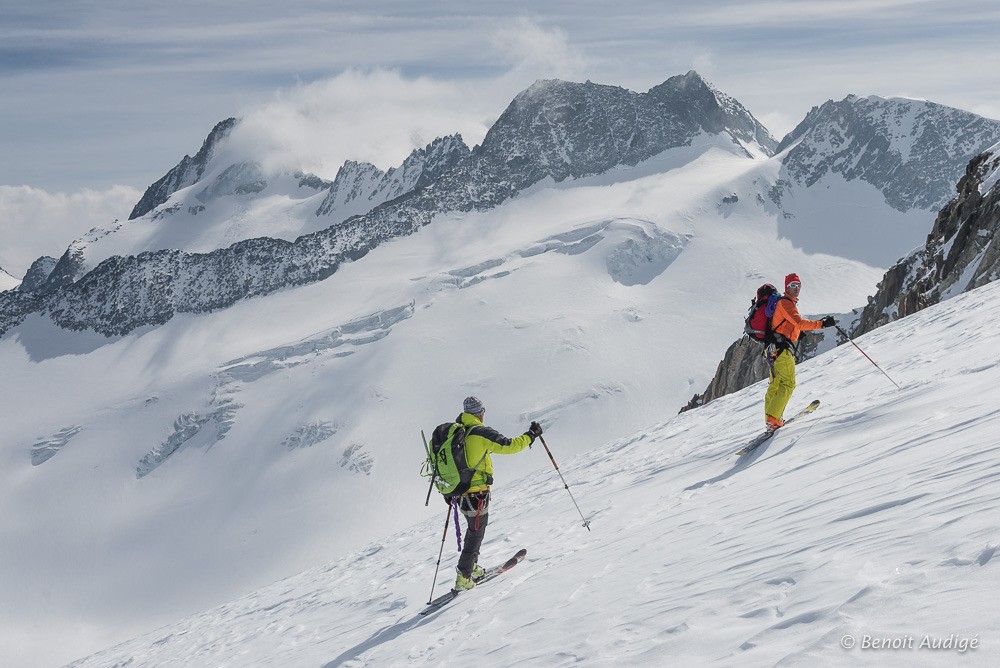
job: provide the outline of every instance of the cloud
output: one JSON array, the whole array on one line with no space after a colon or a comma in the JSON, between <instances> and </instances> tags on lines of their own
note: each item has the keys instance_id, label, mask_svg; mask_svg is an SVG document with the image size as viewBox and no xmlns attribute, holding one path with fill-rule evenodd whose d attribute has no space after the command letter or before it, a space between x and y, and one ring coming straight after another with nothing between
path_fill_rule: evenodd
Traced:
<instances>
[{"instance_id":1,"label":"cloud","mask_svg":"<svg viewBox=\"0 0 1000 668\"><path fill-rule=\"evenodd\" d=\"M515 95L538 78L583 79L589 62L581 50L571 45L567 33L557 28L546 29L527 18L515 18L490 32L482 45L498 69L491 74L464 78L409 77L397 68L350 68L334 77L279 90L266 104L243 111L241 124L233 131L229 145L234 154L227 159L255 159L268 171L301 169L331 180L345 160L367 161L383 169L399 166L412 150L424 147L436 138L459 133L470 147L481 142L491 125Z\"/></svg>"},{"instance_id":2,"label":"cloud","mask_svg":"<svg viewBox=\"0 0 1000 668\"><path fill-rule=\"evenodd\" d=\"M589 60L581 49L571 45L567 33L559 28L546 29L527 17L518 17L496 29L489 40L499 61L511 68L506 76L520 79L549 78L576 79L584 77L589 65Z\"/></svg>"},{"instance_id":3,"label":"cloud","mask_svg":"<svg viewBox=\"0 0 1000 668\"><path fill-rule=\"evenodd\" d=\"M881 22L892 22L896 28L901 24L935 26L956 22L964 22L977 16L983 16L984 7L965 7L940 3L936 0L764 0L749 2L731 0L727 2L706 3L688 2L671 12L670 19L673 25L686 28L719 28L793 26L804 29L834 25L851 25L863 28Z\"/></svg>"},{"instance_id":4,"label":"cloud","mask_svg":"<svg viewBox=\"0 0 1000 668\"><path fill-rule=\"evenodd\" d=\"M70 243L94 227L107 225L117 219L124 220L143 193L128 186L114 186L104 191L82 190L72 194L53 193L27 186L0 186L0 267L19 279L34 260L43 255L60 257Z\"/></svg>"},{"instance_id":5,"label":"cloud","mask_svg":"<svg viewBox=\"0 0 1000 668\"><path fill-rule=\"evenodd\" d=\"M367 161L383 169L400 165L411 151L425 146L438 137L460 133L470 146L482 140L491 121L502 110L496 108L491 96L476 95L478 90L457 81L445 82L424 77L408 78L396 70L384 69L361 70L351 69L335 77L279 91L267 104L244 112L241 123L231 135L230 149L243 156L252 156L268 170L302 169L332 180L344 160Z\"/></svg>"}]
</instances>

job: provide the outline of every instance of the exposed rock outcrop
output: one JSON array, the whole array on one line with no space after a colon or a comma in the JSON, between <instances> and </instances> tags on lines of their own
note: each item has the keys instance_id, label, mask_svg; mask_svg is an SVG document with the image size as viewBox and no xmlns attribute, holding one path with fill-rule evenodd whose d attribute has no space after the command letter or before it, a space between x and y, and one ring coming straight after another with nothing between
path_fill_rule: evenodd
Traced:
<instances>
[{"instance_id":1,"label":"exposed rock outcrop","mask_svg":"<svg viewBox=\"0 0 1000 668\"><path fill-rule=\"evenodd\" d=\"M680 411L681 412L703 405L715 399L740 390L768 377L769 367L761 345L744 336L729 346L711 382L703 393L695 395ZM803 360L813 356L824 335L820 332L804 332L798 343L798 359Z\"/></svg>"},{"instance_id":2,"label":"exposed rock outcrop","mask_svg":"<svg viewBox=\"0 0 1000 668\"><path fill-rule=\"evenodd\" d=\"M957 196L939 212L925 246L904 258L886 273L876 291L862 311L852 335L860 335L899 318L909 315L948 298L996 280L1000 274L1000 184L996 179L1000 168L1000 144L969 161L965 175L957 184Z\"/></svg>"},{"instance_id":3,"label":"exposed rock outcrop","mask_svg":"<svg viewBox=\"0 0 1000 668\"><path fill-rule=\"evenodd\" d=\"M47 256L42 256L35 260L29 268L24 277L21 284L18 289L27 292L34 291L40 289L45 283L58 263L57 259Z\"/></svg>"}]
</instances>

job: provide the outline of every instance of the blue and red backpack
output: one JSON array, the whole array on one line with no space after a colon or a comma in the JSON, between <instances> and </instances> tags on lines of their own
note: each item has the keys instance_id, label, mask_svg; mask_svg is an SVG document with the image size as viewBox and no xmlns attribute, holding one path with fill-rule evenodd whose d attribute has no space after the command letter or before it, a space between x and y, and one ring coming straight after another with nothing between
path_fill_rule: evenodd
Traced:
<instances>
[{"instance_id":1,"label":"blue and red backpack","mask_svg":"<svg viewBox=\"0 0 1000 668\"><path fill-rule=\"evenodd\" d=\"M773 315L778 301L783 297L772 284L764 284L757 290L756 298L752 300L745 323L745 332L750 339L766 346L779 343L781 341L771 328L771 319Z\"/></svg>"}]
</instances>

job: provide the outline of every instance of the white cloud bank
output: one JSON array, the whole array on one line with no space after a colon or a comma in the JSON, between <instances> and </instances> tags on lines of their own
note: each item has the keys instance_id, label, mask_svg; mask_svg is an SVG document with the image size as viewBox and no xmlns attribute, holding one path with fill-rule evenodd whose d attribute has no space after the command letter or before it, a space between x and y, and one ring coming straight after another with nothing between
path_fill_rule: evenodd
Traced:
<instances>
[{"instance_id":1,"label":"white cloud bank","mask_svg":"<svg viewBox=\"0 0 1000 668\"><path fill-rule=\"evenodd\" d=\"M267 169L301 169L332 179L345 159L370 162L383 169L399 165L412 150L422 147L437 137L459 132L470 145L482 140L490 124L489 113L497 113L489 105L485 106L458 83L437 81L427 78L408 79L395 70L377 69L369 71L350 70L332 78L277 92L271 101L259 108L248 110L231 136L230 146L237 154L255 158Z\"/></svg>"},{"instance_id":2,"label":"white cloud bank","mask_svg":"<svg viewBox=\"0 0 1000 668\"><path fill-rule=\"evenodd\" d=\"M244 112L239 126L232 132L230 145L237 155L252 157L269 170L301 169L331 180L345 160L367 161L382 169L399 166L411 151L422 148L436 138L459 133L470 147L481 142L489 128L513 97L536 78L580 78L588 62L581 51L571 46L567 34L558 28L547 29L524 17L506 22L494 29L484 48L493 50L495 61L506 69L495 77L444 80L423 76L410 78L396 68L351 68L334 77L277 91L269 102Z\"/></svg>"},{"instance_id":3,"label":"white cloud bank","mask_svg":"<svg viewBox=\"0 0 1000 668\"><path fill-rule=\"evenodd\" d=\"M117 219L125 220L143 192L127 186L113 186L103 191L85 189L71 194L53 193L27 186L12 186L0 185L0 267L16 278L21 278L34 260L43 255L60 257L70 243L94 227L106 225Z\"/></svg>"},{"instance_id":4,"label":"white cloud bank","mask_svg":"<svg viewBox=\"0 0 1000 668\"><path fill-rule=\"evenodd\" d=\"M547 29L527 17L518 17L494 30L489 40L498 61L510 67L505 79L523 83L534 78L545 78L580 79L585 78L591 62L582 49L571 44L567 32L557 27Z\"/></svg>"}]
</instances>

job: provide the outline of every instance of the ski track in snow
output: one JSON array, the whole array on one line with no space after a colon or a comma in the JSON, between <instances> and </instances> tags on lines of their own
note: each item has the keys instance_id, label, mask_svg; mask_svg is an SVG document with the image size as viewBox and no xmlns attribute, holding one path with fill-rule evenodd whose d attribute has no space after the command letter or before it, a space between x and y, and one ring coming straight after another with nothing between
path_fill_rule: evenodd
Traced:
<instances>
[{"instance_id":1,"label":"ski track in snow","mask_svg":"<svg viewBox=\"0 0 1000 668\"><path fill-rule=\"evenodd\" d=\"M820 398L821 409L782 430L743 462L732 453L761 426L762 383L562 463L561 470L594 531L587 532L543 451L536 453L538 472L497 486L482 558L489 566L524 545L529 555L517 568L426 617L418 615L428 597L441 535L441 501L431 504L426 521L366 549L72 664L76 666L141 665L503 666L518 665L996 665L1000 644L996 599L1000 591L997 520L1000 515L1000 464L995 447L1000 418L995 396L1000 377L1000 349L995 324L1000 318L1000 284L994 284L882 328L857 341L903 387L899 391L848 343L801 366L791 409ZM979 646L969 650L865 650L840 646L845 635L861 640L866 634L878 638L975 637ZM455 537L449 528L436 592L443 591L453 579ZM558 461L559 434L546 436Z\"/></svg>"}]
</instances>

